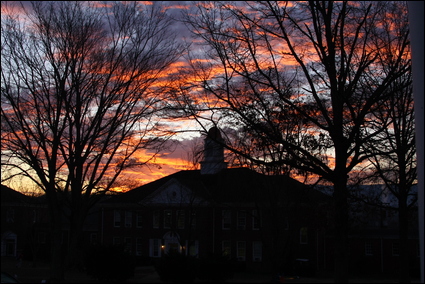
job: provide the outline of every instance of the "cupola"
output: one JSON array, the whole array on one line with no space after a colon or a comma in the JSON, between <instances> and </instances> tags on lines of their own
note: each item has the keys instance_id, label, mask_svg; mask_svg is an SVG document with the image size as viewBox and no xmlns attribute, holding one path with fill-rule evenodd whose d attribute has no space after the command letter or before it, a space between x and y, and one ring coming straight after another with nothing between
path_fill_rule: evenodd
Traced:
<instances>
[{"instance_id":1,"label":"cupola","mask_svg":"<svg viewBox=\"0 0 425 284\"><path fill-rule=\"evenodd\" d=\"M224 160L224 140L221 135L220 130L216 127L212 127L208 132L206 137L204 141L204 152L203 161L200 162L201 166L201 174L216 174L221 170L227 168L227 164Z\"/></svg>"}]
</instances>

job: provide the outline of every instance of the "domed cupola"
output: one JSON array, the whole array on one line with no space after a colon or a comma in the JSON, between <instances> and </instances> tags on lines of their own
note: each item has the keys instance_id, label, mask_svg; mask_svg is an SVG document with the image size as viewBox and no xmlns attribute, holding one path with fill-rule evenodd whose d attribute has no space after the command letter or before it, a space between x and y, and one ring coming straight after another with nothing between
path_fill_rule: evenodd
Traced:
<instances>
[{"instance_id":1,"label":"domed cupola","mask_svg":"<svg viewBox=\"0 0 425 284\"><path fill-rule=\"evenodd\" d=\"M212 127L209 131L204 141L204 154L203 161L200 162L201 166L201 174L216 174L221 170L227 168L227 164L224 160L224 140L220 134L220 130L216 127Z\"/></svg>"}]
</instances>

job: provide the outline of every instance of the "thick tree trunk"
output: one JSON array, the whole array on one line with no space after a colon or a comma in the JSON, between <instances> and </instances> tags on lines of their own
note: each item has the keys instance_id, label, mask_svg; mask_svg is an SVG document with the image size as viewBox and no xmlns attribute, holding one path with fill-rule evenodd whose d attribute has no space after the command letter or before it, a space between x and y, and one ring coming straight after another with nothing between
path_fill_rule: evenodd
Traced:
<instances>
[{"instance_id":1,"label":"thick tree trunk","mask_svg":"<svg viewBox=\"0 0 425 284\"><path fill-rule=\"evenodd\" d=\"M408 209L406 204L406 198L399 198L399 262L400 260L399 269L400 269L399 274L399 283L410 283L409 266L409 260L408 237ZM403 189L399 189L402 191Z\"/></svg>"},{"instance_id":2,"label":"thick tree trunk","mask_svg":"<svg viewBox=\"0 0 425 284\"><path fill-rule=\"evenodd\" d=\"M347 283L348 281L348 223L348 215L347 192L346 183L342 181L338 182L340 183L335 183L334 188L335 219L335 243L334 262L335 260L334 269L335 267L334 275L334 279L335 283Z\"/></svg>"},{"instance_id":3,"label":"thick tree trunk","mask_svg":"<svg viewBox=\"0 0 425 284\"><path fill-rule=\"evenodd\" d=\"M53 283L57 283L61 282L64 278L63 256L62 245L62 223L61 212L57 212L57 210L51 210L53 213L51 217L51 233L50 264L50 279L49 281Z\"/></svg>"}]
</instances>

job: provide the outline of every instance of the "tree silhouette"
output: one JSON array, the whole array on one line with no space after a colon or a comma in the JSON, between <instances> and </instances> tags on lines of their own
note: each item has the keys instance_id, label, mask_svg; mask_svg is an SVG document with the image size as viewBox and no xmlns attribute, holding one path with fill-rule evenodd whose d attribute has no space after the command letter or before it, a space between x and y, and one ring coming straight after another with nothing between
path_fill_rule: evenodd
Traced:
<instances>
[{"instance_id":1,"label":"tree silhouette","mask_svg":"<svg viewBox=\"0 0 425 284\"><path fill-rule=\"evenodd\" d=\"M185 22L192 29L204 52L205 58L190 61L195 72L186 75L193 80L176 88L176 101L183 106L182 114L194 116L202 125L214 123L235 128L241 140L246 140L250 147L241 147L228 141L227 148L257 164L276 167L286 165L301 172L313 174L332 184L335 209L335 282L348 282L348 202L349 192L347 186L351 174L371 156L365 145L379 130L372 127L372 115L390 97L389 88L410 69L409 45L406 6L400 2L336 2L332 1L286 2L260 1L231 4L224 2L201 3L186 16ZM393 65L388 65L388 56L392 56Z\"/></svg>"},{"instance_id":2,"label":"tree silhouette","mask_svg":"<svg viewBox=\"0 0 425 284\"><path fill-rule=\"evenodd\" d=\"M408 247L409 223L409 211L417 205L417 193L412 189L417 182L417 173L413 98L411 75L410 73L395 82L388 90L391 94L389 99L383 103L375 115L374 123L376 123L375 128L382 130L367 143L367 149L374 155L370 158L371 164L371 168L373 175L369 178L376 182L376 180L385 184L388 191L395 197L398 202L397 206L387 204L386 206L398 212L400 247L400 282L406 283L410 283L409 268L409 251ZM373 201L364 196L362 199L373 204Z\"/></svg>"},{"instance_id":3,"label":"tree silhouette","mask_svg":"<svg viewBox=\"0 0 425 284\"><path fill-rule=\"evenodd\" d=\"M13 167L17 174L28 177L44 190L49 207L52 229L52 248L51 253L52 279L62 279L61 233L63 215L70 218L70 253L78 252L83 223L88 211L98 199L114 186L115 181L125 168L146 163L153 157L170 133L161 130L157 113L163 106L160 95L163 82L164 70L180 56L182 48L174 39L171 21L159 5L143 5L135 2L98 5L94 2L66 1L62 2L33 2L29 8L22 7L25 12L19 16L14 15L2 4L1 47L1 80L2 166ZM150 150L151 156L145 159L137 159L134 154L141 149Z\"/></svg>"}]
</instances>

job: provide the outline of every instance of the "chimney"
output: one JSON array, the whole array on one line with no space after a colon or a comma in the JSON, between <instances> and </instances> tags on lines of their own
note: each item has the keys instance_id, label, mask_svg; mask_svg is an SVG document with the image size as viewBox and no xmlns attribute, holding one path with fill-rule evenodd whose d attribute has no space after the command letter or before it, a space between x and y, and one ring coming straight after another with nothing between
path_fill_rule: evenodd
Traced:
<instances>
[{"instance_id":1,"label":"chimney","mask_svg":"<svg viewBox=\"0 0 425 284\"><path fill-rule=\"evenodd\" d=\"M213 127L209 130L204 142L204 154L203 161L200 162L201 166L201 174L216 174L221 170L227 168L227 164L224 160L224 140L221 136L219 129L217 127Z\"/></svg>"}]
</instances>

